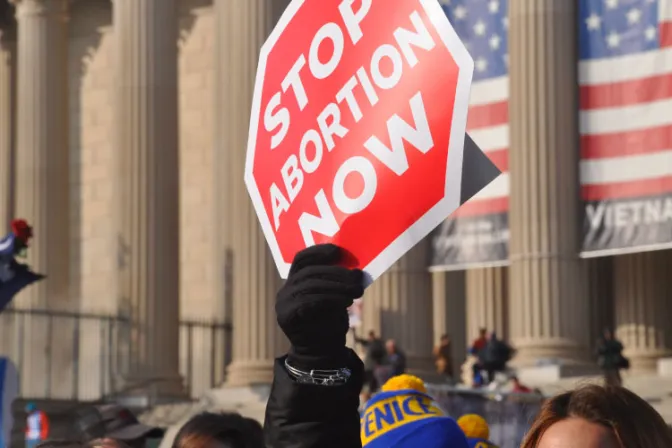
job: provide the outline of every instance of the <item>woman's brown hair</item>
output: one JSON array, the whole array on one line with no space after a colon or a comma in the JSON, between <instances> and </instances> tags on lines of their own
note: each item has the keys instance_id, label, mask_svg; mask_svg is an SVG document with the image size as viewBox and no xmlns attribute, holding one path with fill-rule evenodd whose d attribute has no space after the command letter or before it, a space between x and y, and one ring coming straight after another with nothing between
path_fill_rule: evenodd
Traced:
<instances>
[{"instance_id":1,"label":"woman's brown hair","mask_svg":"<svg viewBox=\"0 0 672 448\"><path fill-rule=\"evenodd\" d=\"M530 430L520 448L536 448L546 430L555 423L568 418L580 418L605 427L612 430L616 438L623 448L672 448L672 432L661 416L644 400L632 392L622 387L591 385L585 385L575 390L557 395L544 403Z\"/></svg>"}]
</instances>

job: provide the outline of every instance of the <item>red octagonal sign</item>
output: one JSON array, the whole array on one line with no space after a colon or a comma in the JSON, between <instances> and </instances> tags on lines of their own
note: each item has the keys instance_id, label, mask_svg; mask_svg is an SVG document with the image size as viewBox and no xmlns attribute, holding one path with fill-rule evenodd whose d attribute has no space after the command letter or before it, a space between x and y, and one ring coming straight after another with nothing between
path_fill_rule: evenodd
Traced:
<instances>
[{"instance_id":1,"label":"red octagonal sign","mask_svg":"<svg viewBox=\"0 0 672 448\"><path fill-rule=\"evenodd\" d=\"M373 280L459 207L463 149L473 62L436 0L293 0L261 50L253 102L245 175L247 186L281 276L286 279L292 259L299 250L314 244L331 242L347 249L353 255L346 265L361 267Z\"/></svg>"}]
</instances>

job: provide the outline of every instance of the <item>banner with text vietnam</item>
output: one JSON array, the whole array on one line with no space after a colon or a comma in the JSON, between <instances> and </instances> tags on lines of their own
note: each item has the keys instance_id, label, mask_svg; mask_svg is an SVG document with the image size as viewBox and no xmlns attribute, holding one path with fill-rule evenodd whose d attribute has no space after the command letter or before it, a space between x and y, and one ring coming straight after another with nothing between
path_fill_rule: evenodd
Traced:
<instances>
[{"instance_id":1,"label":"banner with text vietnam","mask_svg":"<svg viewBox=\"0 0 672 448\"><path fill-rule=\"evenodd\" d=\"M580 3L579 26L580 52L579 74L580 90L581 174L581 192L584 208L583 239L583 257L589 257L661 249L672 247L672 113L672 92L669 88L672 77L672 1L643 2L635 9L622 4L615 8L606 8L601 0L585 0ZM622 20L632 14L633 20Z\"/></svg>"}]
</instances>

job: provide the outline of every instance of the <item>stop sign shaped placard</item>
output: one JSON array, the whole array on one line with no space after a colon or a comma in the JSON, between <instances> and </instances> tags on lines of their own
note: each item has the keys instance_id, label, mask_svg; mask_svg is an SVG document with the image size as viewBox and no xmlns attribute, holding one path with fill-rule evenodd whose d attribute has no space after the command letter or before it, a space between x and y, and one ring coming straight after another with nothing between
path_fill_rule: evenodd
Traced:
<instances>
[{"instance_id":1,"label":"stop sign shaped placard","mask_svg":"<svg viewBox=\"0 0 672 448\"><path fill-rule=\"evenodd\" d=\"M253 102L245 175L246 184L281 276L286 278L295 253L314 244L331 242L345 248L352 255L346 264L364 269L372 281L459 207L463 151L469 94L474 62L448 21L437 0L293 0L261 50Z\"/></svg>"}]
</instances>

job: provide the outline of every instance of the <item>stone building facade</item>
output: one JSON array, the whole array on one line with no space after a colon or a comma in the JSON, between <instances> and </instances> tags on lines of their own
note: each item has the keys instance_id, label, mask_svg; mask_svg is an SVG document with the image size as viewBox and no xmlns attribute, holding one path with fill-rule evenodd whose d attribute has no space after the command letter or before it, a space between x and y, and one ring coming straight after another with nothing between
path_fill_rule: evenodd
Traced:
<instances>
[{"instance_id":1,"label":"stone building facade","mask_svg":"<svg viewBox=\"0 0 672 448\"><path fill-rule=\"evenodd\" d=\"M15 307L109 314L128 313L133 321L126 384L154 383L162 395L182 395L177 323L181 317L233 323L233 361L228 369L227 384L238 386L270 381L272 359L287 347L276 326L273 309L274 293L281 284L242 181L250 104L258 49L288 1L284 0L8 0L0 30L0 224L17 215L35 224L36 237L29 259L36 268L49 274L49 279L17 297ZM441 333L452 334L458 359L479 326L495 329L518 347L522 365L539 356L577 363L588 361L591 343L602 326L616 324L636 368L650 369L671 350L670 317L669 251L592 261L578 260L578 193L570 187L578 175L576 141L575 4L550 0L511 0L511 147L520 149L511 153L511 266L456 273L428 273L428 243L419 244L366 292L362 332L371 329L398 340L415 369L431 370L431 347ZM59 328L49 333L34 323L22 372L25 395L39 395L44 383L44 345L55 333L64 345L78 344L80 369L93 377L101 370L99 342L85 338L74 342L73 328ZM67 393L73 386L66 373L73 361L64 353L49 379ZM10 323L2 328L2 350L11 356L18 354ZM210 354L205 348L189 360L196 372ZM539 96L537 103L526 100L531 82ZM563 26L543 27L543 21L563 22ZM204 378L197 391L211 386Z\"/></svg>"}]
</instances>

